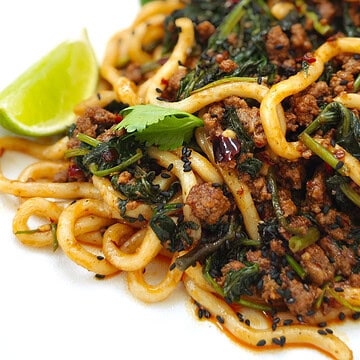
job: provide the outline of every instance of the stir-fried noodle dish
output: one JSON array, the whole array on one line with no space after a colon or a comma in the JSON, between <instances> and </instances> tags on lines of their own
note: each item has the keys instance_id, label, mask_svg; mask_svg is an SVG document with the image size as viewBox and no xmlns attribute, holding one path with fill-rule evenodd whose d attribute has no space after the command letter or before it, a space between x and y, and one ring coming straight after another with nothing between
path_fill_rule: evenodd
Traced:
<instances>
[{"instance_id":1,"label":"stir-fried noodle dish","mask_svg":"<svg viewBox=\"0 0 360 360\"><path fill-rule=\"evenodd\" d=\"M40 159L24 169L16 180L0 175L0 191L19 197L19 207L14 217L13 232L22 243L35 247L48 246L63 252L73 261L101 278L126 272L129 290L136 297L146 302L164 301L182 283L195 305L199 317L213 319L242 343L259 350L280 349L289 345L310 346L336 359L353 359L352 350L330 329L331 321L358 319L360 311L360 1L326 1L201 0L183 1L151 1L143 6L130 27L120 31L110 38L101 65L98 92L75 107L76 120L65 136L50 145L13 137L0 138L1 149L23 152ZM148 283L144 275L146 267L160 257L167 265L167 272L158 284ZM265 320L267 327L246 321L248 311ZM35 216L46 220L38 228L30 227L29 219Z\"/></svg>"}]
</instances>

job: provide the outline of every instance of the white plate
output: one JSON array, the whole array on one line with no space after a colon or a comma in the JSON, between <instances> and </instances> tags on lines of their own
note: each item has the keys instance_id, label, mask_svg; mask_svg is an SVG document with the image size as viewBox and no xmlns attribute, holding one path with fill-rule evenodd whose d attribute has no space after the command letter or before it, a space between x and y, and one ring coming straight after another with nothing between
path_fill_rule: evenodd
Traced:
<instances>
[{"instance_id":1,"label":"white plate","mask_svg":"<svg viewBox=\"0 0 360 360\"><path fill-rule=\"evenodd\" d=\"M241 359L286 359L299 356L315 359L328 359L314 350L298 348L271 352L259 352L248 350L233 342L210 322L197 320L192 311L189 300L181 287L167 300L158 304L145 304L134 299L128 291L124 277L120 276L100 281L95 279L92 274L75 265L58 250L54 253L48 249L33 249L21 245L12 234L11 227L12 216L18 204L17 199L6 195L0 195L0 219L2 235L0 241L0 272L1 276L0 305L0 359L13 359L61 360L68 359L119 359L129 354L134 359L146 358L169 359L219 359L223 357ZM116 31L130 24L138 9L137 0L119 1L108 0L94 1L3 0L1 7L0 36L0 88L4 87L28 66L64 39L78 36L86 27L91 41L101 61L107 39ZM9 152L0 160L6 176L14 178L22 167L33 159ZM355 357L360 354L360 346L355 337L355 323L336 328L337 332L353 348Z\"/></svg>"}]
</instances>

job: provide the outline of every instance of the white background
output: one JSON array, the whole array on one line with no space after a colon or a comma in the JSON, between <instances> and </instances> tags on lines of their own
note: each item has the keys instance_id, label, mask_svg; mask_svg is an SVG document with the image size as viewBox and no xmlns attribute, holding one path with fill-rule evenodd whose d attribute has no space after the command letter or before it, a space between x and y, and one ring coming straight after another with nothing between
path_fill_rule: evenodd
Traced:
<instances>
[{"instance_id":1,"label":"white background","mask_svg":"<svg viewBox=\"0 0 360 360\"><path fill-rule=\"evenodd\" d=\"M122 359L126 353L134 359L146 358L167 359L217 359L221 358L252 359L286 359L306 356L310 359L327 359L323 355L311 350L295 349L278 352L252 352L234 343L209 322L199 321L194 317L190 303L181 286L176 293L163 303L150 305L139 302L129 294L124 276L119 276L101 281L95 280L92 274L70 262L59 250L54 253L49 249L32 249L21 245L11 233L12 215L18 204L16 198L0 194L0 221L1 225L0 252L0 359L54 359ZM0 6L0 90L4 87L31 64L62 41L77 36L86 28L100 62L108 38L116 31L130 24L138 9L137 0L99 1L76 1L2 0ZM21 168L32 160L8 151L1 160L5 175L15 177ZM338 333L355 351L355 358L360 355L360 347L355 342L355 324L337 328Z\"/></svg>"}]
</instances>

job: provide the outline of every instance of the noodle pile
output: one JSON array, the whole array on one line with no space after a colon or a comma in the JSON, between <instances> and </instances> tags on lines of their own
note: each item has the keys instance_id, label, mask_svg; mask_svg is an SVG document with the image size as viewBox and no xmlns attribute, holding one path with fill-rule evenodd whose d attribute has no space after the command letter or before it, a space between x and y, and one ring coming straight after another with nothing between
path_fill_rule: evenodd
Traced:
<instances>
[{"instance_id":1,"label":"noodle pile","mask_svg":"<svg viewBox=\"0 0 360 360\"><path fill-rule=\"evenodd\" d=\"M0 174L0 191L18 197L20 204L13 221L13 232L23 244L34 247L59 247L71 260L100 277L126 272L129 289L135 297L149 303L162 301L169 297L181 281L201 314L206 312L237 339L248 346L265 350L291 345L311 346L337 359L353 359L352 350L328 328L317 325L344 316L355 316L360 310L358 276L360 233L355 212L359 210L360 184L360 155L339 141L333 141L336 115L359 122L360 100L360 63L355 54L360 54L360 38L337 33L326 36L322 34L316 48L305 51L291 71L284 66L285 60L272 58L272 64L282 69L273 78L266 72L225 76L239 68L226 52L211 54L225 75L179 96L175 96L169 84L181 73L184 80L200 57L201 50L214 32L210 24L184 16L170 17L191 5L183 0L152 1L143 7L130 27L112 35L100 68L101 82L98 93L76 106L75 113L81 120L66 135L51 146L13 137L0 138L0 149L17 151L36 157L39 161L25 168L15 181ZM117 126L126 107L148 104L197 115L205 125L196 128L192 142L176 149L163 149L155 144L140 146L143 156L123 169L104 174L84 165L86 156L99 145L124 137L124 130ZM326 80L326 73L333 61L336 65L352 57L357 61L351 87L346 77L340 85L345 88L336 94L322 93L320 110L308 120L301 122L299 112L291 118L289 108L302 92ZM307 192L319 185L314 181L327 172L336 173L347 180L339 186L347 191L355 213L342 208L336 213L337 227L320 222L326 205L336 206L324 194L320 205L315 204L316 194L306 195L290 181L284 173L296 174L295 168L307 172ZM325 243L331 245L329 238L336 239L339 246L353 261L350 270L335 271L336 259L329 261L332 277L322 274L321 283L317 277L311 263L311 254L324 256ZM253 127L244 126L256 147L243 152L236 129L222 122L225 117L240 119L242 110L260 118L261 144ZM140 167L153 172L146 180L159 190L163 200L146 201L139 190L131 199L123 188L134 183ZM268 15L277 25L294 11L307 15L311 12L300 7L313 2L273 1L268 4ZM157 258L166 259L168 271L158 284L148 284L143 276L145 268ZM226 291L227 275L239 276L242 269L255 269L253 283L239 285L239 295ZM290 306L297 301L294 288L299 284L314 296L311 309L301 313ZM82 134L86 120L104 116L102 110L111 113L109 127L97 120L94 136ZM267 319L270 325L266 329L245 323L240 316L253 316L255 308L256 317ZM228 13L237 9L253 9L249 1L223 1ZM260 166L253 177L237 166L242 160L248 164L255 159ZM295 196L302 196L312 217L289 210L293 206L300 208ZM32 230L27 223L33 215L43 219L45 224ZM164 54L163 41L173 29L173 43L170 51ZM109 162L116 160L106 147L98 156ZM348 238L341 239L336 230L346 221ZM242 244L235 258L228 255L235 247L235 241ZM360 10L358 5L345 2L349 13ZM211 221L212 211L206 208L225 208ZM181 237L180 246L172 236L171 230ZM233 220L239 228L229 237ZM333 121L325 126L326 115ZM272 230L275 234L270 240L266 238ZM172 230L161 228L166 222ZM206 36L200 31L204 27L208 32ZM297 245L306 238L309 243ZM204 200L204 209L198 209Z\"/></svg>"}]
</instances>

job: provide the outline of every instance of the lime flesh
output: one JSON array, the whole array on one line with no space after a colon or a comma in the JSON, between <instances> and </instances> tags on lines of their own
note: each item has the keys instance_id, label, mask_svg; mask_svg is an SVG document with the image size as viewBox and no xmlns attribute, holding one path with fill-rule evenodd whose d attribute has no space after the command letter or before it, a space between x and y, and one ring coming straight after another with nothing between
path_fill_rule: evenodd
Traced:
<instances>
[{"instance_id":1,"label":"lime flesh","mask_svg":"<svg viewBox=\"0 0 360 360\"><path fill-rule=\"evenodd\" d=\"M85 37L80 40L62 43L55 48L27 70L12 83L0 93L0 125L17 134L32 136L47 136L62 132L74 121L75 117L73 110L76 104L87 98L95 92L98 80L98 65L93 51L88 39Z\"/></svg>"}]
</instances>

